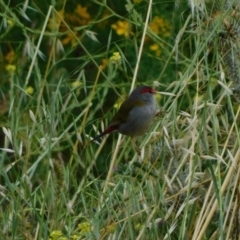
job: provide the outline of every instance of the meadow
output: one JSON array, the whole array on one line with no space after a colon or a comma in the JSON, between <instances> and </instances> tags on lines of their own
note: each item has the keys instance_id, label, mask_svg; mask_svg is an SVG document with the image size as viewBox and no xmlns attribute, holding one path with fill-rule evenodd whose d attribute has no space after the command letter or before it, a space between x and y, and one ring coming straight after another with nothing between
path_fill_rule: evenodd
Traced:
<instances>
[{"instance_id":1,"label":"meadow","mask_svg":"<svg viewBox=\"0 0 240 240\"><path fill-rule=\"evenodd\" d=\"M122 1L106 0L12 1L0 1L0 69L1 73L0 90L0 239L29 240L45 239L58 240L78 239L189 240L240 239L240 133L239 129L240 97L240 5L238 0L193 1L139 0L126 0ZM158 112L150 131L136 140L142 149L140 157L134 150L129 137L114 133L91 143L92 139L106 128L123 101L135 87L147 84L160 92L156 97Z\"/></svg>"}]
</instances>

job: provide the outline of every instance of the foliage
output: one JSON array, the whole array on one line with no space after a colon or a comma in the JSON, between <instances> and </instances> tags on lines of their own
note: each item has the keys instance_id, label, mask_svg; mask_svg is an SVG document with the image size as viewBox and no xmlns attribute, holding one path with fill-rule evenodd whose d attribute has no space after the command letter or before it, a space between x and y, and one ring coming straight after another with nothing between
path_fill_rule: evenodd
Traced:
<instances>
[{"instance_id":1,"label":"foliage","mask_svg":"<svg viewBox=\"0 0 240 240\"><path fill-rule=\"evenodd\" d=\"M182 2L130 0L122 1L69 1L0 1L1 30L0 35L1 44L0 133L0 218L0 239L197 239L237 239L239 233L239 161L240 157L239 116L239 44L240 14L238 1L223 0L211 1L189 1L188 5ZM150 133L138 140L142 148L141 157L137 156L127 137L113 134L96 143L88 143L97 133L105 128L124 98L134 86L143 84L153 86L162 93L157 98L161 110Z\"/></svg>"}]
</instances>

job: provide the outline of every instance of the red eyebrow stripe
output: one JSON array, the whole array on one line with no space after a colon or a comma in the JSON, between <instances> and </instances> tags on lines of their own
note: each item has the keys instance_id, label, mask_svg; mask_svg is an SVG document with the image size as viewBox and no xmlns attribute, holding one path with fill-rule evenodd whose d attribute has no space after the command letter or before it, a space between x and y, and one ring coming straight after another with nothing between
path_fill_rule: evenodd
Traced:
<instances>
[{"instance_id":1,"label":"red eyebrow stripe","mask_svg":"<svg viewBox=\"0 0 240 240\"><path fill-rule=\"evenodd\" d=\"M149 92L150 93L155 94L155 90L151 88L147 88L147 87L143 89L140 91L141 94Z\"/></svg>"}]
</instances>

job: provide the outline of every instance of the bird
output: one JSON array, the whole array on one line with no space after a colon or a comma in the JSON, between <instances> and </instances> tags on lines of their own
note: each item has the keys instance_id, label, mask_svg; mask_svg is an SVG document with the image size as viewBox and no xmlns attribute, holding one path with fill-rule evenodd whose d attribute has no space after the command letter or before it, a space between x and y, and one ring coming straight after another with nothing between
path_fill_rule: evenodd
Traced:
<instances>
[{"instance_id":1,"label":"bird","mask_svg":"<svg viewBox=\"0 0 240 240\"><path fill-rule=\"evenodd\" d=\"M158 92L149 86L139 86L131 92L129 96L122 104L112 119L112 120L108 127L100 134L91 140L91 142L95 141L104 136L113 132L118 132L124 135L130 136L134 147L139 156L141 153L141 149L136 145L134 137L143 135L148 131L153 121L157 111L156 102L154 95Z\"/></svg>"}]
</instances>

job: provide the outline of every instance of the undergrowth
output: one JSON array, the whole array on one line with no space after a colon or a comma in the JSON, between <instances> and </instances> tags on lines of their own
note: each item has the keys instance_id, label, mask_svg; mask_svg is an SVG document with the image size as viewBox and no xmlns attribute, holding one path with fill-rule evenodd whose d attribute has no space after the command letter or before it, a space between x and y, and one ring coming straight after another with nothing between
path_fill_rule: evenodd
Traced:
<instances>
[{"instance_id":1,"label":"undergrowth","mask_svg":"<svg viewBox=\"0 0 240 240\"><path fill-rule=\"evenodd\" d=\"M48 3L38 1L0 2L1 30L0 35L1 49L0 118L0 235L1 239L195 239L239 239L240 176L239 99L240 86L239 65L240 6L238 2L225 0L180 2L128 0L124 1L93 1L53 1ZM141 156L137 155L127 137L115 133L93 143L88 142L106 127L126 95L136 86L145 84L152 86L161 93L156 97L160 113L156 118L150 132L137 140L142 149Z\"/></svg>"}]
</instances>

